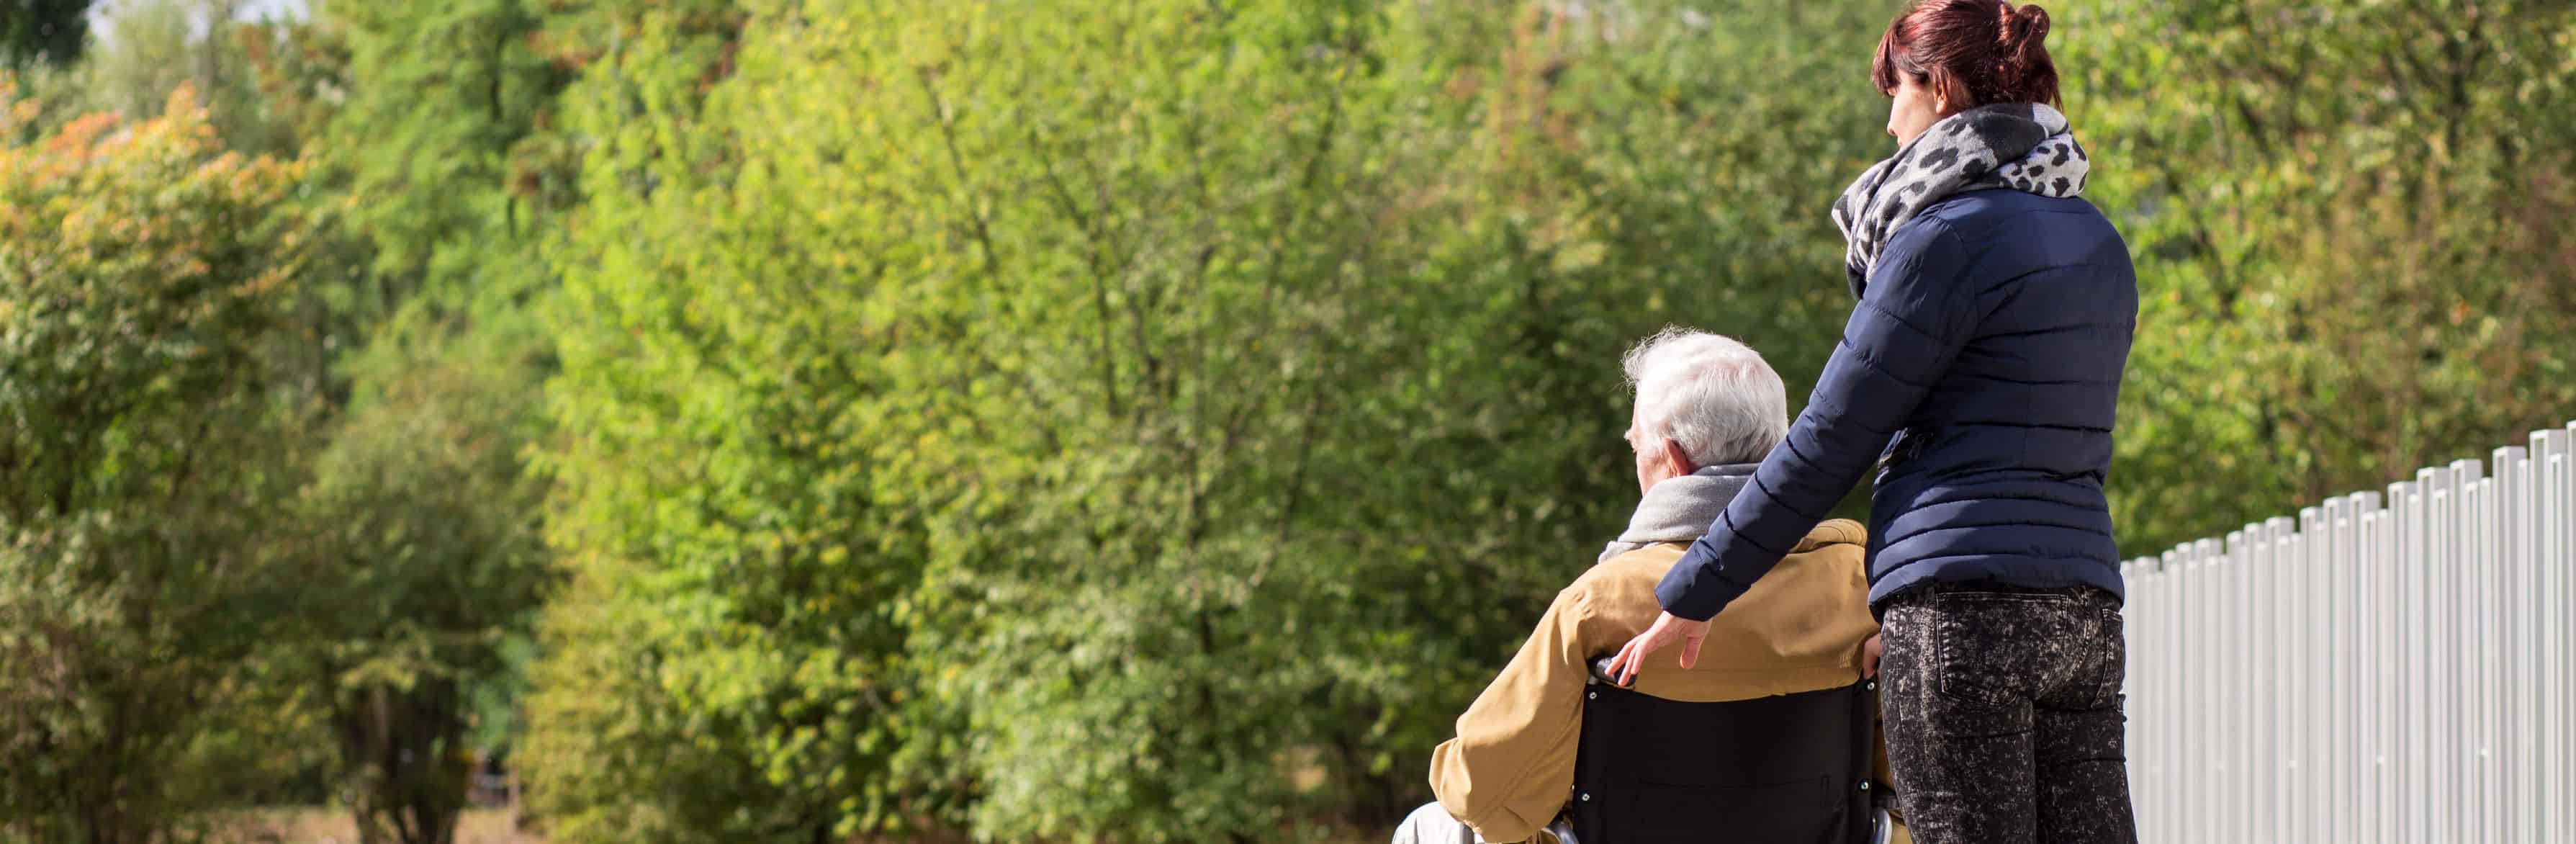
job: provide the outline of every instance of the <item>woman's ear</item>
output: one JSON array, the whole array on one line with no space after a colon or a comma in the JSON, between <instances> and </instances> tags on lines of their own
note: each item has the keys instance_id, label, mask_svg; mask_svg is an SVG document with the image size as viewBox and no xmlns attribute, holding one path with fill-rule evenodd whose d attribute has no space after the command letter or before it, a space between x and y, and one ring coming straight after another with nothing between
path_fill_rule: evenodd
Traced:
<instances>
[{"instance_id":1,"label":"woman's ear","mask_svg":"<svg viewBox=\"0 0 2576 844\"><path fill-rule=\"evenodd\" d=\"M1972 101L1960 80L1946 73L1936 71L1931 76L1930 85L1935 98L1935 115L1945 117L1968 108Z\"/></svg>"}]
</instances>

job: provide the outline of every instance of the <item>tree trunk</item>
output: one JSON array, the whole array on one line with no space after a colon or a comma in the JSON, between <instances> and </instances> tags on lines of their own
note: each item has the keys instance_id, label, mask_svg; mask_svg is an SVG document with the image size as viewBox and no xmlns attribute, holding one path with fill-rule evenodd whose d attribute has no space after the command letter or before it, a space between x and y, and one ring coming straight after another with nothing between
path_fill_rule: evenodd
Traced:
<instances>
[{"instance_id":1,"label":"tree trunk","mask_svg":"<svg viewBox=\"0 0 2576 844\"><path fill-rule=\"evenodd\" d=\"M352 706L334 718L341 730L342 761L346 772L344 785L362 844L451 844L469 786L472 765L462 747L464 724L458 710L456 684L445 679L424 679L406 693L380 686L360 692Z\"/></svg>"}]
</instances>

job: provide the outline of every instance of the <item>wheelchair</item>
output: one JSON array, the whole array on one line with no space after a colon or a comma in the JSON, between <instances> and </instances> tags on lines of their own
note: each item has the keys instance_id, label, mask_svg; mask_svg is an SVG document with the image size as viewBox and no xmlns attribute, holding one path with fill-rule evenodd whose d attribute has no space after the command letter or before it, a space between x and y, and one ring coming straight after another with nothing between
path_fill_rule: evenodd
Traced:
<instances>
[{"instance_id":1,"label":"wheelchair","mask_svg":"<svg viewBox=\"0 0 2576 844\"><path fill-rule=\"evenodd\" d=\"M1886 784L1872 782L1876 735L1876 683L1867 681L1840 688L1729 702L1685 702L1655 698L1615 684L1607 672L1609 657L1594 660L1585 699L1569 819L1578 844L1888 844L1895 831Z\"/></svg>"}]
</instances>

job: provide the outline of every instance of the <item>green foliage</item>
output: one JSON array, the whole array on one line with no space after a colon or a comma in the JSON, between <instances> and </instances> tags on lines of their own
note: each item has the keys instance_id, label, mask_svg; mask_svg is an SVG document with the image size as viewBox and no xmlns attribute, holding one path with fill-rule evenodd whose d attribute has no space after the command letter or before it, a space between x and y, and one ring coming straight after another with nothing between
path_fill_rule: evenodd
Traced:
<instances>
[{"instance_id":1,"label":"green foliage","mask_svg":"<svg viewBox=\"0 0 2576 844\"><path fill-rule=\"evenodd\" d=\"M480 688L517 680L504 647L529 627L549 574L537 537L538 488L520 471L519 456L531 431L526 406L488 400L529 389L509 367L471 367L471 358L457 355L404 369L404 380L384 385L343 419L301 502L305 526L296 543L319 599L300 617L313 669L328 678L332 732L340 745L346 801L357 814L362 841L447 842L465 798L466 774L477 749L466 742L475 714L467 708Z\"/></svg>"},{"instance_id":2,"label":"green foliage","mask_svg":"<svg viewBox=\"0 0 2576 844\"><path fill-rule=\"evenodd\" d=\"M550 614L524 760L551 835L566 841L808 841L855 828L883 805L888 712L904 701L884 669L902 634L885 602L906 586L891 518L873 507L866 408L875 345L841 333L856 303L798 242L814 230L795 208L730 195L720 173L732 127L698 128L710 81L730 66L739 11L705 2L583 23L614 34L586 56L587 78L565 98L569 126L596 140L582 176L586 200L573 241L564 247L565 297L549 313L564 371L550 386L560 435L544 461L560 492L549 530L573 582Z\"/></svg>"},{"instance_id":3,"label":"green foliage","mask_svg":"<svg viewBox=\"0 0 2576 844\"><path fill-rule=\"evenodd\" d=\"M2575 208L2576 8L2560 3L2326 3L2112 3L2068 25L2071 110L2100 158L2094 200L2112 209L2140 264L2142 325L2125 392L2113 497L2125 547L2140 554L2412 474L2415 467L2477 456L2563 418L2575 403L2576 288L2565 282L2576 262L2564 222Z\"/></svg>"},{"instance_id":4,"label":"green foliage","mask_svg":"<svg viewBox=\"0 0 2576 844\"><path fill-rule=\"evenodd\" d=\"M972 725L961 748L979 797L971 825L997 838L1271 839L1318 818L1385 824L1420 796L1418 759L1550 592L1579 571L1634 498L1615 444L1624 406L1611 362L1631 339L1679 313L1662 304L1732 294L1755 305L1741 321L1702 323L1739 334L1800 323L1816 292L1777 252L1740 253L1766 233L1729 224L1713 189L1685 177L1719 168L1687 153L1648 163L1619 154L1638 145L1749 159L1752 151L1693 112L1728 97L1722 81L1684 83L1661 66L1692 45L1671 8L1647 9L1664 27L1582 26L1539 10L1484 33L1452 33L1442 12L1238 3L1223 18L1171 3L1070 33L980 11L888 13L925 23L881 27L892 62L862 77L922 76L916 89L889 85L874 112L831 121L874 129L849 149L912 147L911 192L886 196L875 232L973 232L947 249L887 259L887 276L915 278L914 309L963 293L948 321L967 333L921 358L939 368L896 394L941 397L909 415L941 421L912 450L936 456L910 486L955 495L935 524L921 659L944 670L932 687ZM1785 148L1745 184L1830 195ZM1661 244L1684 225L1720 232L1703 250ZM860 159L862 172L901 174L902 160ZM1714 286L1703 262L1746 270ZM995 62L1005 55L1049 55L1040 67Z\"/></svg>"},{"instance_id":5,"label":"green foliage","mask_svg":"<svg viewBox=\"0 0 2576 844\"><path fill-rule=\"evenodd\" d=\"M351 278L327 309L359 328L364 340L337 360L349 380L350 403L303 503L313 540L305 547L347 600L329 609L297 652L329 688L344 792L365 841L444 842L451 837L474 754L505 752L518 735L512 701L522 687L535 611L553 574L539 542L542 486L521 463L539 435L538 386L551 367L551 350L534 323L535 304L551 294L554 274L539 257L548 221L572 200L560 184L562 138L546 131L556 95L572 74L543 48L546 4L498 0L472 3L328 3L266 53L261 84L312 132L330 190L321 200L346 242Z\"/></svg>"},{"instance_id":6,"label":"green foliage","mask_svg":"<svg viewBox=\"0 0 2576 844\"><path fill-rule=\"evenodd\" d=\"M1725 299L1735 320L1698 322L1755 338L1813 337L1840 320L1831 263L1830 227L1788 224L1734 191L1778 191L1819 209L1870 140L1780 148L1767 127L1725 117L1766 68L1693 73L1706 50L1804 67L1820 62L1792 36L1854 26L1848 15L1798 15L1752 45L1717 42L1670 6L1595 29L1537 10L1459 30L1451 13L1318 4L1145 4L1107 16L963 4L755 5L734 67L692 119L683 87L601 95L621 129L594 151L557 329L565 369L553 386L563 444L548 460L567 507L552 528L576 581L552 618L530 740L536 785L566 840L777 840L932 822L1000 838L1275 839L1314 822L1386 822L1421 798L1417 760L1550 593L1580 570L1635 496L1624 469L1618 351L1701 298ZM1851 109L1781 108L1788 130L1847 137L1869 121L1866 87L1817 85ZM1819 363L1782 355L1800 381Z\"/></svg>"},{"instance_id":7,"label":"green foliage","mask_svg":"<svg viewBox=\"0 0 2576 844\"><path fill-rule=\"evenodd\" d=\"M364 341L343 360L357 393L412 377L404 371L458 350L500 366L526 368L517 392L489 397L521 409L534 406L534 384L550 361L533 319L536 302L550 294L556 275L539 254L549 221L571 204L563 138L546 130L556 96L572 76L564 63L542 52L546 4L527 0L476 0L450 3L321 2L311 23L291 29L263 86L301 98L337 91L312 143L331 190L322 198L337 227L361 244L364 265L332 307L361 321ZM319 106L303 103L293 111L308 115Z\"/></svg>"},{"instance_id":8,"label":"green foliage","mask_svg":"<svg viewBox=\"0 0 2576 844\"><path fill-rule=\"evenodd\" d=\"M287 440L299 415L269 362L308 229L289 198L298 176L294 165L223 152L206 117L183 89L159 118L121 125L108 114L80 119L36 143L0 146L0 413L0 614L0 832L31 841L149 842L166 837L213 789L183 762L220 701L240 698L241 664L282 609L291 577L265 549L295 477ZM32 119L34 103L12 101L12 120Z\"/></svg>"},{"instance_id":9,"label":"green foliage","mask_svg":"<svg viewBox=\"0 0 2576 844\"><path fill-rule=\"evenodd\" d=\"M88 32L88 14L94 0L8 0L0 3L0 60L9 70L22 72L37 64L70 65L81 57Z\"/></svg>"}]
</instances>

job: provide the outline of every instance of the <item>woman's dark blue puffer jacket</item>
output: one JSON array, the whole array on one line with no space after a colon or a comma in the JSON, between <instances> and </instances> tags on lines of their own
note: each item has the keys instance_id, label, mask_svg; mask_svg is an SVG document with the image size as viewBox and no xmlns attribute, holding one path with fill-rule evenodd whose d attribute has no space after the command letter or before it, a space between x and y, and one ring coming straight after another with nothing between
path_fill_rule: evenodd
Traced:
<instances>
[{"instance_id":1,"label":"woman's dark blue puffer jacket","mask_svg":"<svg viewBox=\"0 0 2576 844\"><path fill-rule=\"evenodd\" d=\"M1872 498L1869 547L1872 606L1929 582L1977 581L2032 588L2092 586L2123 595L2104 484L2111 457L2115 404L2135 325L2138 292L2127 248L2106 217L2081 198L2049 198L2011 189L1988 189L1941 199L1893 233L1862 288L1860 300L1804 411L1749 484L1661 582L1657 593L1665 609L1684 619L1708 619L1745 591L1811 530L1874 463L1881 467Z\"/></svg>"}]
</instances>

